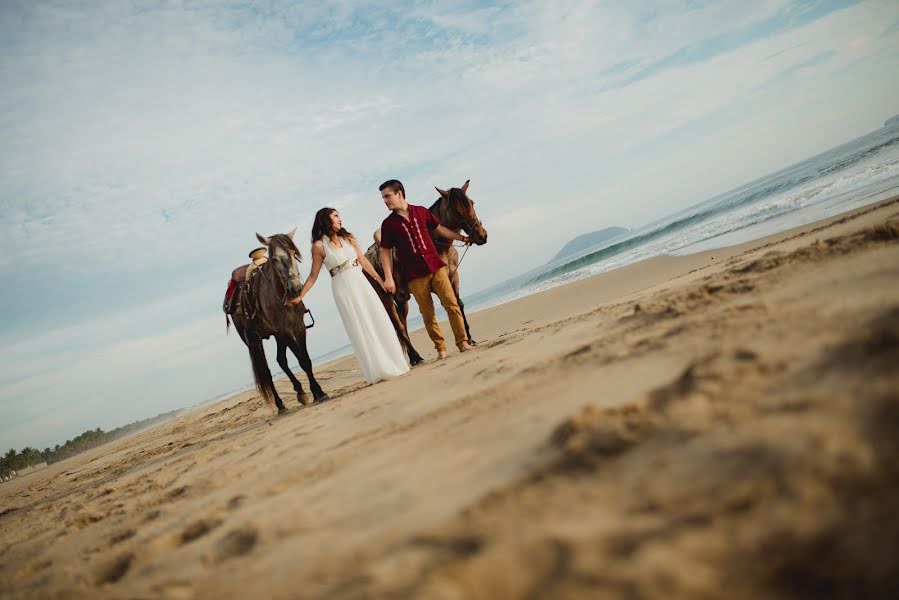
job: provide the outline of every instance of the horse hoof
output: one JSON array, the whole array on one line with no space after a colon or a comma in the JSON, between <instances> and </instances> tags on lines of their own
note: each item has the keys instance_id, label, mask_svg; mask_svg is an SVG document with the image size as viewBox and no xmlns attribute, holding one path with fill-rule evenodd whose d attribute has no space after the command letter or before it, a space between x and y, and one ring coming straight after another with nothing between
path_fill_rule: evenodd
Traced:
<instances>
[{"instance_id":1,"label":"horse hoof","mask_svg":"<svg viewBox=\"0 0 899 600\"><path fill-rule=\"evenodd\" d=\"M318 402L323 402L329 400L330 400L330 396L325 393L323 393L315 397L315 401Z\"/></svg>"},{"instance_id":2,"label":"horse hoof","mask_svg":"<svg viewBox=\"0 0 899 600\"><path fill-rule=\"evenodd\" d=\"M298 397L298 402L303 405L306 406L311 405L314 401L314 400L305 395Z\"/></svg>"},{"instance_id":3,"label":"horse hoof","mask_svg":"<svg viewBox=\"0 0 899 600\"><path fill-rule=\"evenodd\" d=\"M288 413L288 409L284 406L278 408L277 413L280 416Z\"/></svg>"},{"instance_id":4,"label":"horse hoof","mask_svg":"<svg viewBox=\"0 0 899 600\"><path fill-rule=\"evenodd\" d=\"M419 357L418 358L410 360L410 366L414 367L424 362L424 358Z\"/></svg>"}]
</instances>

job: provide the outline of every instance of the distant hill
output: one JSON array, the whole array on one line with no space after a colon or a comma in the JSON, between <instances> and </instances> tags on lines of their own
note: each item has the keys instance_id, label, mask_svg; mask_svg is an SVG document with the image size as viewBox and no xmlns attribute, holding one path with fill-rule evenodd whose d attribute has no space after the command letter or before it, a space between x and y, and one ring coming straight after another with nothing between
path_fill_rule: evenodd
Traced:
<instances>
[{"instance_id":1,"label":"distant hill","mask_svg":"<svg viewBox=\"0 0 899 600\"><path fill-rule=\"evenodd\" d=\"M610 227L578 236L567 243L552 260L551 262L569 255L575 254L590 247L611 239L627 232L627 229L619 227Z\"/></svg>"},{"instance_id":2,"label":"distant hill","mask_svg":"<svg viewBox=\"0 0 899 600\"><path fill-rule=\"evenodd\" d=\"M899 115L896 115L886 120L884 124L884 127L889 127L894 125L899 124Z\"/></svg>"}]
</instances>

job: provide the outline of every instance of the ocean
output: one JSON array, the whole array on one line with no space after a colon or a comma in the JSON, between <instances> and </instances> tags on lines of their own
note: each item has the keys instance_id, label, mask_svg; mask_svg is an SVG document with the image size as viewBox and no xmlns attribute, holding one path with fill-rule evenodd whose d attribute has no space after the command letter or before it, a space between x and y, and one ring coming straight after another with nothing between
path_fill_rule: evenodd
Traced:
<instances>
[{"instance_id":1,"label":"ocean","mask_svg":"<svg viewBox=\"0 0 899 600\"><path fill-rule=\"evenodd\" d=\"M682 255L738 244L822 219L899 194L899 123L882 128L813 157L579 252L562 258L465 297L467 312L484 309L544 290L661 255Z\"/></svg>"},{"instance_id":2,"label":"ocean","mask_svg":"<svg viewBox=\"0 0 899 600\"><path fill-rule=\"evenodd\" d=\"M820 154L579 252L556 260L490 287L464 296L468 313L498 305L541 291L661 255L682 255L738 244L836 215L899 194L899 122L884 127ZM348 345L313 359L315 365L352 353ZM421 317L409 319L409 327L413 330L422 327Z\"/></svg>"}]
</instances>

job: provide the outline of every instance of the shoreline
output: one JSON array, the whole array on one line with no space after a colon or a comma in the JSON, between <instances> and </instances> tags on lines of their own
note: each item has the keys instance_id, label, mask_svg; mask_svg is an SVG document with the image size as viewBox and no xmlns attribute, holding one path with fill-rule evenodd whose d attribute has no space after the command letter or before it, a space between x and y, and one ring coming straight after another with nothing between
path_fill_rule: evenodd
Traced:
<instances>
[{"instance_id":1,"label":"shoreline","mask_svg":"<svg viewBox=\"0 0 899 600\"><path fill-rule=\"evenodd\" d=\"M280 418L251 390L200 407L174 419L70 458L0 486L0 584L10 597L110 598L291 597L467 597L574 596L691 598L728 590L738 599L811 593L805 582L825 582L829 589L881 595L899 574L877 557L895 556L890 511L899 495L893 470L899 411L895 411L899 322L899 196L847 213L731 247L650 259L470 314L477 350L436 361L423 329L411 335L427 361L402 377L368 387L349 355L316 367L316 376L333 400L300 408L286 378L276 384L291 412ZM863 516L856 510L859 497L867 502Z\"/></svg>"}]
</instances>

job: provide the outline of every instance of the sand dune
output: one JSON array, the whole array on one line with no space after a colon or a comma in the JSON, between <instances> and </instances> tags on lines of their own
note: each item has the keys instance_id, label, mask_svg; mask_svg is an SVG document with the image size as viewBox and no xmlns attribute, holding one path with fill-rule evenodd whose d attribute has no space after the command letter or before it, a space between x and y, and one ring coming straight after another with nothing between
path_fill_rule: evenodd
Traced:
<instances>
[{"instance_id":1,"label":"sand dune","mask_svg":"<svg viewBox=\"0 0 899 600\"><path fill-rule=\"evenodd\" d=\"M0 486L0 595L13 598L388 597L465 598L545 597L676 598L719 597L899 597L899 523L892 514L899 497L899 201L895 198L853 213L744 245L683 257L661 257L471 315L478 350L427 363L398 379L367 387L349 357L319 368L316 376L334 400L305 408L291 400L291 413L278 419L255 393L242 394ZM279 394L292 400L289 383L279 381ZM413 338L419 348L429 347L421 331Z\"/></svg>"}]
</instances>

